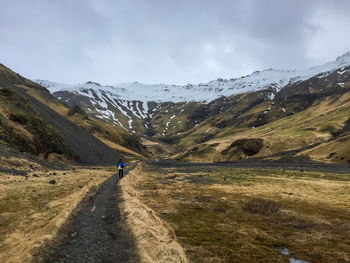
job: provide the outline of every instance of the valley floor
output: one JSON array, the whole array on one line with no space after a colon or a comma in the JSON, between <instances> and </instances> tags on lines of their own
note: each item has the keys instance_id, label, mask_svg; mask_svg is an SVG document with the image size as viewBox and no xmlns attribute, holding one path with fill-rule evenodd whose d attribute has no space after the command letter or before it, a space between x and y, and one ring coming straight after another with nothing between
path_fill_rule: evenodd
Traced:
<instances>
[{"instance_id":1,"label":"valley floor","mask_svg":"<svg viewBox=\"0 0 350 263\"><path fill-rule=\"evenodd\" d=\"M299 262L350 262L350 195L350 174L343 170L343 174L329 173L330 166L324 172L323 167L314 167L312 171L300 170L299 165L292 170L273 167L261 169L253 165L251 168L239 168L239 164L214 165L202 164L180 164L165 162L146 165L143 170L143 181L137 187L143 202L147 204L165 221L174 229L180 243L184 248L187 256L191 262L296 262L292 260L304 260Z\"/></svg>"},{"instance_id":2,"label":"valley floor","mask_svg":"<svg viewBox=\"0 0 350 263\"><path fill-rule=\"evenodd\" d=\"M349 166L313 164L284 164L255 162L220 164L200 164L163 161L140 163L118 183L114 168L98 167L55 167L29 159L25 156L6 157L4 152L0 162L2 169L0 173L0 262L30 262L35 261L58 262L112 262L118 258L122 262L261 262L292 262L297 259L301 262L350 262L350 179Z\"/></svg>"}]
</instances>

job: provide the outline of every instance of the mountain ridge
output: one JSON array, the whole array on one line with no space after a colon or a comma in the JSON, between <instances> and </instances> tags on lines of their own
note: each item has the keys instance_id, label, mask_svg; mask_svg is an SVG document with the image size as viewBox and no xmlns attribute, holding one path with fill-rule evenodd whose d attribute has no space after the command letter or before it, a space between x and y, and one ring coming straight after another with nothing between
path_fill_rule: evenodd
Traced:
<instances>
[{"instance_id":1,"label":"mountain ridge","mask_svg":"<svg viewBox=\"0 0 350 263\"><path fill-rule=\"evenodd\" d=\"M350 140L347 128L349 124L350 100L350 53L346 53L333 61L317 67L311 68L302 74L298 71L270 69L256 72L238 79L220 79L203 84L182 86L146 85L135 82L123 87L103 86L98 83L90 81L78 86L37 81L48 88L32 83L24 83L36 89L28 88L28 92L58 113L79 125L110 146L134 156L147 156L153 158L169 158L187 161L228 161L255 158L293 158L310 161L310 158L324 162L350 162L350 157L347 148L342 143ZM23 79L19 78L16 83L22 85ZM135 93L140 92L138 96L131 96L131 91ZM150 87L151 93L144 87ZM47 88L51 89L51 95Z\"/></svg>"},{"instance_id":2,"label":"mountain ridge","mask_svg":"<svg viewBox=\"0 0 350 263\"><path fill-rule=\"evenodd\" d=\"M81 93L82 91L91 89L97 91L102 90L114 95L115 98L122 100L132 100L145 102L152 101L159 103L171 101L172 102L195 101L208 103L222 96L230 96L264 89L271 87L278 91L286 85L307 79L321 73L335 70L344 66L350 65L350 52L348 52L325 64L309 68L305 70L281 70L272 68L254 72L251 74L237 78L225 79L219 78L206 83L179 85L155 84L145 84L137 82L123 83L115 85L102 85L96 82L91 81L81 84L66 84L53 82L38 79L33 81L45 87L52 93L60 91L67 91Z\"/></svg>"},{"instance_id":3,"label":"mountain ridge","mask_svg":"<svg viewBox=\"0 0 350 263\"><path fill-rule=\"evenodd\" d=\"M286 70L276 70L270 69L254 72L250 75L228 80L220 79L203 84L180 86L172 85L168 86L160 84L156 85L146 85L136 82L124 84L124 87L103 86L98 83L90 81L77 86L65 84L53 83L46 81L36 81L51 91L54 96L70 107L78 105L84 109L88 115L101 120L123 128L134 133L150 135L159 134L162 140L169 130L169 125L174 127L174 123L187 123L178 129L175 135L179 135L198 123L209 109L201 105L209 105L222 98L228 98L238 96L234 104L241 104L240 100L249 93L254 93L257 100L252 95L248 103L248 108L265 101L271 101L271 105L266 107L265 113L269 111L276 95L287 94L281 90L287 88L290 94L294 92L291 88L295 84L298 90L298 83L304 83L300 86L306 86L308 77L323 80L336 71L341 75L348 70L345 65L350 65L350 51L335 60L320 66L311 68L306 71ZM227 106L227 102L223 101L214 110L215 114L220 114ZM176 115L183 115L184 110L190 119L196 121L192 125L187 121L178 119ZM263 124L266 117L264 113L254 122L255 126ZM173 113L167 117L163 118L169 112ZM178 106L179 110L171 109ZM303 96L313 97L311 94ZM263 96L258 94L263 91ZM339 86L345 83L339 82ZM233 82L236 86L230 86ZM283 111L281 116L286 115ZM137 96L130 96L137 93Z\"/></svg>"}]
</instances>

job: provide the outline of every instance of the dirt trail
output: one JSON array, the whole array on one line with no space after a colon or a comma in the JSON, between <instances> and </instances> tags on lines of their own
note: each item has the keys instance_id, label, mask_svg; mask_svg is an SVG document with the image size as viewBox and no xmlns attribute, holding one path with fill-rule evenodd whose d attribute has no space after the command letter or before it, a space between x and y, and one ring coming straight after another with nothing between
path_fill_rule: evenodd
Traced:
<instances>
[{"instance_id":1,"label":"dirt trail","mask_svg":"<svg viewBox=\"0 0 350 263\"><path fill-rule=\"evenodd\" d=\"M119 175L115 174L114 176L105 181L96 195L82 208L74 222L70 231L67 235L63 242L45 262L66 262L95 262L93 263L101 262L105 263L112 262L139 262L138 258L135 251L135 247L131 233L125 228L125 224L120 216L120 210L118 206L120 202L121 194L119 187L116 183Z\"/></svg>"}]
</instances>

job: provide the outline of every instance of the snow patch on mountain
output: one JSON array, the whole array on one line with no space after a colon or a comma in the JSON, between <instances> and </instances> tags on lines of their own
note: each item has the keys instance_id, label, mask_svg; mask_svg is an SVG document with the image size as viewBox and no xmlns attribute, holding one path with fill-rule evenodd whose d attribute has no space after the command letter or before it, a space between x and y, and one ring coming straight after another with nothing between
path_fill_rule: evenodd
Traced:
<instances>
[{"instance_id":1,"label":"snow patch on mountain","mask_svg":"<svg viewBox=\"0 0 350 263\"><path fill-rule=\"evenodd\" d=\"M110 99L122 101L138 101L143 102L143 111L135 104L136 113L132 106L123 104L136 115L140 115L143 119L148 112L147 102L152 101L160 103L170 101L175 102L194 101L209 102L223 96L228 96L261 90L271 87L277 92L287 84L305 80L321 73L325 74L318 76L322 78L337 69L340 75L344 72L344 67L350 65L350 51L335 60L320 66L314 67L304 70L281 70L269 69L255 72L250 75L244 76L240 78L214 80L207 83L194 84L188 84L183 86L159 84L152 85L135 82L118 84L114 86L103 86L98 83L89 81L83 84L74 85L57 83L44 80L34 80L38 83L45 87L52 93L59 91L68 91L86 96L93 100L97 100L90 91L94 91L97 97L103 99L103 94L107 94ZM101 99L100 104L106 101ZM274 98L272 93L271 98Z\"/></svg>"}]
</instances>

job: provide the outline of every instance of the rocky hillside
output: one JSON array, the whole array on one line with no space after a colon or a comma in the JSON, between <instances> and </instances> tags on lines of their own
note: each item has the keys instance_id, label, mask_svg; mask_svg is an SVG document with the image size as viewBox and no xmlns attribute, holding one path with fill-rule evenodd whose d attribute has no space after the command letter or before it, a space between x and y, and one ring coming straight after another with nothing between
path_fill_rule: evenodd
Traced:
<instances>
[{"instance_id":1,"label":"rocky hillside","mask_svg":"<svg viewBox=\"0 0 350 263\"><path fill-rule=\"evenodd\" d=\"M79 108L69 108L64 105L49 93L48 90L38 84L26 79L0 64L0 143L27 152L52 160L65 162L70 160L93 165L109 164L113 164L122 156L135 156L139 154L132 150L143 149L138 137L132 134L112 127L103 122L100 123L96 120L92 120Z\"/></svg>"},{"instance_id":2,"label":"rocky hillside","mask_svg":"<svg viewBox=\"0 0 350 263\"><path fill-rule=\"evenodd\" d=\"M181 86L171 85L146 85L138 83L121 84L114 86L105 86L92 82L79 85L70 85L54 83L47 81L36 81L50 90L52 94L69 107L79 106L90 117L142 136L148 140L162 142L172 146L178 153L175 157L185 160L210 161L225 161L271 155L307 147L316 143L324 143L341 130L347 120L337 109L341 106L334 102L345 97L349 89L350 53L346 53L332 62L305 70L292 70L286 71L269 69L246 76L229 80L221 79L202 84ZM330 102L329 109L335 109L337 124L329 124L327 119L321 118L315 127L300 127L297 117L316 109L324 117L325 108L318 108ZM292 125L300 128L285 137L280 136L290 130L283 126L280 131L273 125L277 122L282 122L291 118L297 122ZM339 160L332 158L323 161L344 161L348 157L339 157ZM272 130L270 134L259 134L263 128ZM245 152L247 145L253 145L254 150ZM236 141L232 138L249 139L249 141Z\"/></svg>"}]
</instances>

